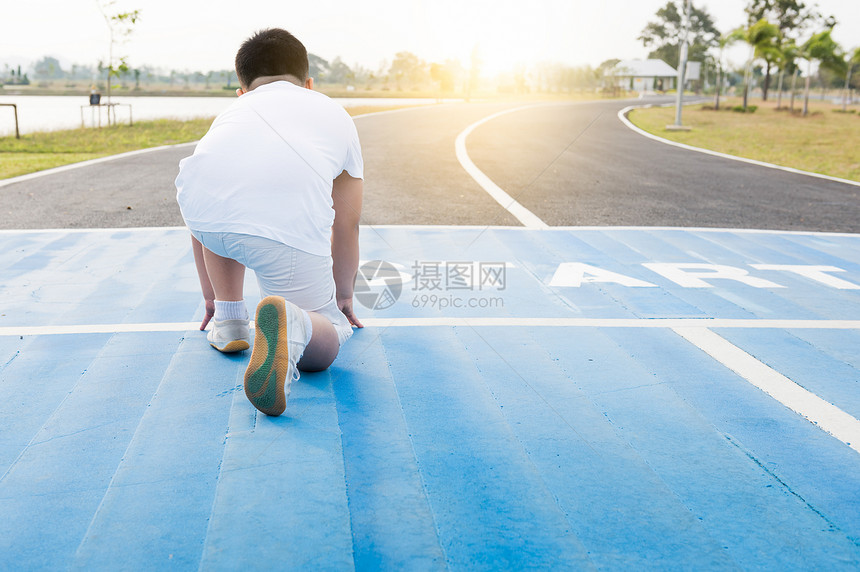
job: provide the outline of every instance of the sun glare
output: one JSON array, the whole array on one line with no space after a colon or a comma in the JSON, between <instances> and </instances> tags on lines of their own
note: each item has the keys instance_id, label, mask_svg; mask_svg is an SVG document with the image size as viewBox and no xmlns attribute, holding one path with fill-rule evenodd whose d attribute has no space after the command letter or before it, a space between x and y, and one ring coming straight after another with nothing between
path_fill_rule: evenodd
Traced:
<instances>
[{"instance_id":1,"label":"sun glare","mask_svg":"<svg viewBox=\"0 0 860 572\"><path fill-rule=\"evenodd\" d=\"M481 74L490 76L532 66L544 62L555 62L571 65L596 64L611 55L604 57L602 45L608 40L605 36L606 6L595 3L567 0L537 0L526 3L522 0L466 1L439 0L433 3L419 2L414 5L412 14L414 27L421 39L413 37L417 51L432 61L456 59L468 70L471 66L473 53L477 55Z\"/></svg>"},{"instance_id":2,"label":"sun glare","mask_svg":"<svg viewBox=\"0 0 860 572\"><path fill-rule=\"evenodd\" d=\"M430 6L422 2L416 6L413 16L425 44L423 51L437 60L456 59L468 70L476 56L481 73L490 75L513 70L518 66L535 64L542 60L551 59L550 49L552 45L549 30L553 19L566 16L569 11L563 4L545 1L530 3L503 0L494 2L460 2L444 1Z\"/></svg>"}]
</instances>

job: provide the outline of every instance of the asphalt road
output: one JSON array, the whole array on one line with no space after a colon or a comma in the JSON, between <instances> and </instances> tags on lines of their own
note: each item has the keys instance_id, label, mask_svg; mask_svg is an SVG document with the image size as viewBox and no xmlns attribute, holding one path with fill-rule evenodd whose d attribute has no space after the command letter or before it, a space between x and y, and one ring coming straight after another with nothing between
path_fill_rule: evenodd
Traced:
<instances>
[{"instance_id":1,"label":"asphalt road","mask_svg":"<svg viewBox=\"0 0 860 572\"><path fill-rule=\"evenodd\" d=\"M549 225L607 225L708 227L860 232L860 187L767 168L674 147L644 137L629 129L616 116L624 104L606 102L575 106L535 107L503 115L477 128L467 141L471 159L496 183Z\"/></svg>"},{"instance_id":2,"label":"asphalt road","mask_svg":"<svg viewBox=\"0 0 860 572\"><path fill-rule=\"evenodd\" d=\"M770 169L672 147L643 137L622 125L616 114L631 101L601 101L528 107L504 114L476 128L467 139L468 152L475 164L508 193L550 225L686 226L860 232L860 187ZM494 201L461 167L455 155L454 140L465 128L494 113L523 105L510 103L472 103L431 106L356 118L366 162L364 224L518 225L518 221ZM193 146L183 146L124 158L1 186L0 228L84 228L182 225L172 187L180 159L191 153Z\"/></svg>"}]
</instances>

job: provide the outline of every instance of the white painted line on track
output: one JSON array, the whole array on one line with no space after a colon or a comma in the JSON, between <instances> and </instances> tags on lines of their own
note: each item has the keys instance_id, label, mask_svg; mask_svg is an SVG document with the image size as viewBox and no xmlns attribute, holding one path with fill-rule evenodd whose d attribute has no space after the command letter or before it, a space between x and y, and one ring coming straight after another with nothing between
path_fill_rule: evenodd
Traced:
<instances>
[{"instance_id":1,"label":"white painted line on track","mask_svg":"<svg viewBox=\"0 0 860 572\"><path fill-rule=\"evenodd\" d=\"M728 319L694 318L526 318L437 317L433 318L362 318L365 327L450 327L454 326L469 327L566 327L589 328L739 328L764 329L829 329L833 330L860 329L860 320ZM0 336L26 336L74 334L172 332L180 332L199 329L199 322L134 323L28 326L0 326Z\"/></svg>"},{"instance_id":2,"label":"white painted line on track","mask_svg":"<svg viewBox=\"0 0 860 572\"><path fill-rule=\"evenodd\" d=\"M785 406L860 453L860 421L839 408L805 389L707 328L695 327L672 328L676 333L755 386Z\"/></svg>"},{"instance_id":3,"label":"white painted line on track","mask_svg":"<svg viewBox=\"0 0 860 572\"><path fill-rule=\"evenodd\" d=\"M618 117L627 127L643 136L662 143L684 149L727 159L783 171L841 183L856 186L860 186L860 182L843 179L827 175L806 171L747 158L735 156L707 149L697 147L669 140L650 133L636 126L627 118L627 114L634 109L653 107L650 105L636 105L626 107L618 112Z\"/></svg>"},{"instance_id":4,"label":"white painted line on track","mask_svg":"<svg viewBox=\"0 0 860 572\"><path fill-rule=\"evenodd\" d=\"M425 104L418 104L401 107L394 109L389 109L378 111L372 111L350 116L354 119L363 118L373 116L377 116L393 114L421 109L431 109L440 106L449 105L446 103L429 103Z\"/></svg>"},{"instance_id":5,"label":"white painted line on track","mask_svg":"<svg viewBox=\"0 0 860 572\"><path fill-rule=\"evenodd\" d=\"M860 237L860 233L844 233L817 231L802 231L759 229L704 227L626 226L551 226L546 230L567 232L574 231L607 232L618 231L673 231L706 233L710 232L719 233L755 234L774 235L780 234L796 236L845 237ZM169 231L188 230L183 226L166 226L164 227L122 227L100 228L56 228L34 229L0 229L0 234L19 235L46 233L103 233ZM410 225L383 224L379 225L361 225L361 229L430 230L506 230L528 231L533 229L520 226L492 225Z\"/></svg>"},{"instance_id":6,"label":"white painted line on track","mask_svg":"<svg viewBox=\"0 0 860 572\"><path fill-rule=\"evenodd\" d=\"M142 232L155 232L188 230L183 226L173 226L171 227L122 227L100 228L57 228L35 229L6 229L0 230L0 236L5 234L12 235L45 234L69 234L92 233Z\"/></svg>"},{"instance_id":7,"label":"white painted line on track","mask_svg":"<svg viewBox=\"0 0 860 572\"><path fill-rule=\"evenodd\" d=\"M196 145L198 141L190 142L172 145L168 145L136 150L79 162L40 171L6 179L0 180L0 187L5 186L38 178L94 165L120 159L167 149L178 148L189 146Z\"/></svg>"},{"instance_id":8,"label":"white painted line on track","mask_svg":"<svg viewBox=\"0 0 860 572\"><path fill-rule=\"evenodd\" d=\"M31 326L14 326L0 327L0 336L27 336L50 335L81 334L143 333L162 332L180 332L199 329L200 322L168 322L164 323L139 323L117 324L98 324Z\"/></svg>"},{"instance_id":9,"label":"white painted line on track","mask_svg":"<svg viewBox=\"0 0 860 572\"><path fill-rule=\"evenodd\" d=\"M496 184L471 161L466 148L466 138L477 127L500 116L522 110L540 106L545 104L531 104L506 110L493 114L478 121L469 126L458 135L455 141L455 149L457 158L464 170L495 200L505 209L522 223L527 229L547 229L551 227L513 198Z\"/></svg>"}]
</instances>

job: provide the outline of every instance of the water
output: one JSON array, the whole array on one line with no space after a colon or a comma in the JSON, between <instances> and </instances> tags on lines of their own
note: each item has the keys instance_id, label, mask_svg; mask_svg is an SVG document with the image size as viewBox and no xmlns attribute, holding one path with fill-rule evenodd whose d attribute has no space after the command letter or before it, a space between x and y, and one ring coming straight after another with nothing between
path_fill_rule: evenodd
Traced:
<instances>
[{"instance_id":1,"label":"water","mask_svg":"<svg viewBox=\"0 0 860 572\"><path fill-rule=\"evenodd\" d=\"M13 103L17 105L19 129L22 134L28 133L82 127L82 118L85 126L98 125L98 113L88 105L88 96L20 96L0 95L0 103ZM213 117L225 109L234 101L234 97L141 97L113 96L111 102L122 104L116 107L116 118L118 123L129 123L129 103L134 121L163 118L189 119L199 117ZM399 98L334 98L345 107L369 106L423 105L437 103L437 99ZM13 108L0 105L0 136L14 135L15 127ZM103 126L107 121L105 108L101 108Z\"/></svg>"}]
</instances>

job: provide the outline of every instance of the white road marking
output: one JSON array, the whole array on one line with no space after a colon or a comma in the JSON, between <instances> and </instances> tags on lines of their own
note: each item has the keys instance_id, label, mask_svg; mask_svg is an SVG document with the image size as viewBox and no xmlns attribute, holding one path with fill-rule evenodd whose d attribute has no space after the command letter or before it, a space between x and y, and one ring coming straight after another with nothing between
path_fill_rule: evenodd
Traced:
<instances>
[{"instance_id":1,"label":"white road marking","mask_svg":"<svg viewBox=\"0 0 860 572\"><path fill-rule=\"evenodd\" d=\"M584 283L615 283L626 287L643 288L657 287L656 285L645 281L580 262L561 262L547 285L557 287L580 287Z\"/></svg>"},{"instance_id":2,"label":"white road marking","mask_svg":"<svg viewBox=\"0 0 860 572\"><path fill-rule=\"evenodd\" d=\"M41 177L81 168L115 160L172 148L178 148L189 146L196 145L197 141L172 145L166 145L136 150L79 162L40 171L6 179L0 180L0 187Z\"/></svg>"},{"instance_id":3,"label":"white road marking","mask_svg":"<svg viewBox=\"0 0 860 572\"><path fill-rule=\"evenodd\" d=\"M640 134L653 140L680 148L723 158L747 163L763 167L780 170L791 173L809 176L855 186L860 186L860 182L843 179L827 175L806 171L747 158L740 157L680 143L663 138L645 131L635 125L627 118L627 114L634 109L652 107L651 105L635 105L626 107L619 111L617 115L619 119L630 129Z\"/></svg>"},{"instance_id":4,"label":"white road marking","mask_svg":"<svg viewBox=\"0 0 860 572\"><path fill-rule=\"evenodd\" d=\"M657 232L662 231L680 231L692 233L725 233L775 235L830 237L860 237L860 233L843 233L816 231L803 231L733 228L704 227L626 226L551 226L547 230L564 232L577 231L599 232L632 231ZM102 228L56 228L34 229L0 229L0 234L25 235L47 233L55 234L137 232L188 230L183 226L166 226L164 227L124 227ZM428 230L470 230L483 231L487 230L528 231L533 230L520 226L490 225L405 225L382 224L378 225L361 225L362 229Z\"/></svg>"},{"instance_id":5,"label":"white road marking","mask_svg":"<svg viewBox=\"0 0 860 572\"><path fill-rule=\"evenodd\" d=\"M755 386L785 406L860 453L860 421L834 405L805 389L707 328L697 327L679 327L673 329L676 333Z\"/></svg>"},{"instance_id":6,"label":"white road marking","mask_svg":"<svg viewBox=\"0 0 860 572\"><path fill-rule=\"evenodd\" d=\"M773 264L749 264L754 268L761 270L773 270L778 271L791 272L836 289L849 289L851 290L860 289L860 285L832 276L826 273L835 272L845 272L845 269L827 265L795 265Z\"/></svg>"},{"instance_id":7,"label":"white road marking","mask_svg":"<svg viewBox=\"0 0 860 572\"><path fill-rule=\"evenodd\" d=\"M379 111L371 111L364 113L351 116L353 120L356 119L361 118L399 113L419 109L430 109L442 105L446 105L443 103L422 103L399 108Z\"/></svg>"},{"instance_id":8,"label":"white road marking","mask_svg":"<svg viewBox=\"0 0 860 572\"><path fill-rule=\"evenodd\" d=\"M649 318L526 318L504 317L498 318L476 317L448 317L429 318L362 318L362 323L368 327L446 327L457 326L480 327L562 327L595 328L740 328L765 329L860 329L860 320L806 320L772 319ZM137 323L25 326L0 326L0 336L23 336L115 333L180 332L199 329L200 321L191 322Z\"/></svg>"},{"instance_id":9,"label":"white road marking","mask_svg":"<svg viewBox=\"0 0 860 572\"><path fill-rule=\"evenodd\" d=\"M653 262L641 264L684 288L709 288L713 285L703 279L719 279L736 281L755 288L783 288L785 287L770 281L752 276L745 269L732 266L703 263L665 263Z\"/></svg>"},{"instance_id":10,"label":"white road marking","mask_svg":"<svg viewBox=\"0 0 860 572\"><path fill-rule=\"evenodd\" d=\"M100 228L56 228L34 229L4 229L0 230L0 235L22 235L45 234L71 234L92 233L97 234L127 232L171 232L187 230L187 227L181 226L167 226L163 227L122 227Z\"/></svg>"},{"instance_id":11,"label":"white road marking","mask_svg":"<svg viewBox=\"0 0 860 572\"><path fill-rule=\"evenodd\" d=\"M466 149L466 138L477 127L493 119L506 114L543 105L544 104L532 104L499 112L484 118L469 126L458 135L455 142L455 149L457 158L463 168L488 194L527 228L532 229L547 229L551 227L513 198L497 185L472 162Z\"/></svg>"}]
</instances>

